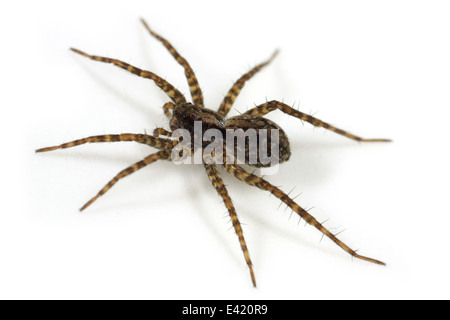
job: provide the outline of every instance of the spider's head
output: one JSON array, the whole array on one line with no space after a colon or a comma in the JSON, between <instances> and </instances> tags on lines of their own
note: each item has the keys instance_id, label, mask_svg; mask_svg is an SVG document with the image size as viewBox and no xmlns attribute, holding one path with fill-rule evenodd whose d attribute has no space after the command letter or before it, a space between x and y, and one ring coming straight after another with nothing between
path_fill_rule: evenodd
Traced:
<instances>
[{"instance_id":1,"label":"spider's head","mask_svg":"<svg viewBox=\"0 0 450 320\"><path fill-rule=\"evenodd\" d=\"M170 127L172 131L179 129L185 129L189 130L193 125L194 121L201 121L201 112L199 108L189 103L183 103L175 106L173 110L172 117L170 121Z\"/></svg>"},{"instance_id":2,"label":"spider's head","mask_svg":"<svg viewBox=\"0 0 450 320\"><path fill-rule=\"evenodd\" d=\"M211 110L204 108L202 108L190 103L183 103L175 106L173 110L172 117L170 121L170 127L172 131L179 129L186 129L192 133L194 129L194 122L201 120L203 129L216 128L223 128L223 116Z\"/></svg>"}]
</instances>

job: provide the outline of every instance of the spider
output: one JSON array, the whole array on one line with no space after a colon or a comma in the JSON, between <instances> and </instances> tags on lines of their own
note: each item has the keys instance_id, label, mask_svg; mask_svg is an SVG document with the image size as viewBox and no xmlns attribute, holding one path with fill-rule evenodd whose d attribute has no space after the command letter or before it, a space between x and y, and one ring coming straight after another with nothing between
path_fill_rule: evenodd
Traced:
<instances>
[{"instance_id":1,"label":"spider","mask_svg":"<svg viewBox=\"0 0 450 320\"><path fill-rule=\"evenodd\" d=\"M44 152L73 147L88 143L132 141L150 146L159 150L121 171L111 180L92 198L81 207L80 211L84 210L117 183L121 179L159 160L173 161L173 150L179 141L172 137L173 130L184 129L193 134L193 121L202 121L202 134L207 128L212 128L222 131L228 129L253 129L257 131L263 129L278 129L280 133L279 146L279 163L287 161L290 156L289 140L284 132L278 125L263 117L268 113L277 110L309 123L316 127L322 127L353 140L361 142L389 142L389 139L365 139L333 126L312 116L299 111L279 101L268 101L251 109L240 115L229 118L227 116L235 100L247 81L272 61L279 51L275 51L269 59L257 65L238 79L232 86L219 106L218 111L214 111L205 107L203 101L203 95L194 72L187 61L175 49L170 42L152 30L145 21L140 19L146 29L154 38L160 41L175 59L184 69L193 103L189 103L181 92L168 82L152 72L140 69L120 60L87 54L79 49L70 48L74 52L92 60L113 64L136 75L153 81L158 87L164 91L171 100L163 105L164 113L170 121L170 130L157 128L153 131L153 135L124 133L92 136L54 146L39 149L35 152ZM221 164L229 174L249 185L269 192L278 198L309 224L313 226L330 239L341 248L355 258L385 266L384 262L361 255L340 240L283 191L256 174L248 172L244 167L226 157L226 161ZM217 168L217 163L201 160L208 177L227 208L234 230L237 235L250 275L253 286L256 287L256 280L251 259L240 223L235 208ZM260 161L251 165L255 167L265 167ZM195 148L204 148L202 144L191 149L191 155ZM248 147L245 155L247 160L249 153Z\"/></svg>"}]
</instances>

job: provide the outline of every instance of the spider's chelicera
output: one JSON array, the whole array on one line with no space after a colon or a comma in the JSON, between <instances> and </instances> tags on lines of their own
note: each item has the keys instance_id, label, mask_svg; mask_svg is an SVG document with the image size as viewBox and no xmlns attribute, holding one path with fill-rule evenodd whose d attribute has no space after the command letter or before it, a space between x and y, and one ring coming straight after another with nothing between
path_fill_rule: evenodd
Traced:
<instances>
[{"instance_id":1,"label":"spider's chelicera","mask_svg":"<svg viewBox=\"0 0 450 320\"><path fill-rule=\"evenodd\" d=\"M39 149L35 152L43 152L72 147L87 143L128 141L132 141L148 145L159 150L151 154L120 172L79 210L84 210L107 191L121 179L146 166L159 160L179 161L189 155L195 156L201 150L198 160L204 167L207 175L226 206L234 229L238 237L251 277L254 287L256 283L253 267L241 226L232 201L217 169L218 164L223 166L228 173L247 184L269 192L278 198L309 224L313 226L353 257L374 263L384 265L381 261L360 255L340 240L284 192L261 177L249 172L239 164L245 163L255 167L267 167L287 161L291 155L289 141L284 131L274 122L263 117L270 112L278 110L318 127L322 127L353 140L363 142L388 142L388 139L365 139L344 131L314 117L299 111L279 101L269 101L253 108L240 115L226 118L236 98L247 81L276 57L277 51L266 61L256 66L237 80L228 92L217 111L205 108L203 101L203 95L194 72L188 63L165 38L151 30L146 22L141 20L150 34L160 41L183 68L188 82L193 103L187 102L186 97L168 82L150 71L142 70L120 60L91 55L76 49L71 50L92 60L113 64L134 74L151 80L168 95L171 100L163 105L164 114L169 118L169 129L155 128L153 135L128 133L93 136L69 142L56 146Z\"/></svg>"}]
</instances>

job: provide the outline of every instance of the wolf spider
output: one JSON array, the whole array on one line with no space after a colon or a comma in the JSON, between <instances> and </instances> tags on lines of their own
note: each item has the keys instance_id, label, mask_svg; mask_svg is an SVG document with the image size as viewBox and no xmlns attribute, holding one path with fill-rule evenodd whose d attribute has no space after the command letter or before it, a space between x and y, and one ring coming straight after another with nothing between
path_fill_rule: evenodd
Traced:
<instances>
[{"instance_id":1,"label":"wolf spider","mask_svg":"<svg viewBox=\"0 0 450 320\"><path fill-rule=\"evenodd\" d=\"M162 43L175 59L184 69L193 102L189 104L183 94L168 82L152 72L140 69L120 60L88 54L72 47L71 51L93 60L113 64L138 76L152 80L155 84L165 92L172 101L163 105L164 113L170 121L170 131L160 128L156 128L152 135L127 133L92 136L55 146L38 149L36 152L44 152L72 147L88 143L128 141L132 141L151 146L159 150L121 171L100 190L97 194L81 207L80 211L84 210L117 183L121 179L159 160L172 160L172 150L178 142L171 137L173 130L181 128L186 129L192 132L193 121L202 121L205 130L209 128L215 128L222 131L229 128L255 129L272 128L279 129L281 133L279 163L286 161L290 158L290 151L288 138L278 125L263 117L270 112L278 110L318 127L322 127L353 140L361 142L388 142L388 139L364 139L333 126L312 116L299 111L281 102L273 100L257 106L238 116L226 118L236 98L247 81L276 57L277 51L267 60L259 64L239 78L230 89L221 104L217 112L204 107L203 95L194 72L188 63L167 40L152 30L145 21L141 20L144 26L150 34ZM278 198L309 224L313 226L353 257L380 265L385 265L381 261L360 255L340 240L297 203L287 194L261 177L247 171L236 162L225 161L221 164L228 173L247 184L269 192ZM240 223L234 206L215 163L208 163L202 160L207 175L215 189L223 200L240 243L253 285L257 287L252 263ZM258 161L253 167L263 167Z\"/></svg>"}]
</instances>

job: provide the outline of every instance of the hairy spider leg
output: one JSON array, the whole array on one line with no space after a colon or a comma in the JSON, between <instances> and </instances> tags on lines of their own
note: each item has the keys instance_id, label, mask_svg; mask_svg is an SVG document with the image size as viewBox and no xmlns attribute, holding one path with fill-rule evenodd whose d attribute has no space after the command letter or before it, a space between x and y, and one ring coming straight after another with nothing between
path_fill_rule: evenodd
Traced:
<instances>
[{"instance_id":1,"label":"hairy spider leg","mask_svg":"<svg viewBox=\"0 0 450 320\"><path fill-rule=\"evenodd\" d=\"M73 147L84 144L89 143L111 142L128 141L132 141L151 146L161 150L171 150L174 146L174 141L166 139L143 134L135 134L123 133L125 134L101 135L97 136L93 136L72 141L55 146L42 148L35 151L38 152L45 152Z\"/></svg>"},{"instance_id":2,"label":"hairy spider leg","mask_svg":"<svg viewBox=\"0 0 450 320\"><path fill-rule=\"evenodd\" d=\"M240 223L235 209L231 199L220 175L215 164L209 165L205 164L205 168L208 176L214 187L218 193L222 198L230 216L232 224L237 235L247 264L249 268L250 273L252 282L254 287L256 287L256 282L252 263L243 233L243 231Z\"/></svg>"},{"instance_id":3,"label":"hairy spider leg","mask_svg":"<svg viewBox=\"0 0 450 320\"><path fill-rule=\"evenodd\" d=\"M190 91L194 104L200 107L204 107L203 99L203 95L201 90L196 76L194 72L185 58L180 55L176 50L170 43L170 42L158 34L153 31L149 26L143 18L141 21L150 34L162 43L180 65L184 68Z\"/></svg>"},{"instance_id":4,"label":"hairy spider leg","mask_svg":"<svg viewBox=\"0 0 450 320\"><path fill-rule=\"evenodd\" d=\"M163 150L152 154L146 157L142 160L136 163L121 171L100 190L97 195L92 198L85 204L80 208L81 212L89 206L112 187L121 179L135 172L152 163L156 161L170 158L171 154L170 150Z\"/></svg>"},{"instance_id":5,"label":"hairy spider leg","mask_svg":"<svg viewBox=\"0 0 450 320\"><path fill-rule=\"evenodd\" d=\"M295 212L309 224L313 226L353 257L380 265L385 265L385 263L378 260L357 254L356 251L347 246L345 243L340 240L320 223L315 218L302 208L284 192L260 177L248 172L241 167L235 164L224 164L225 169L232 175L237 178L252 186L255 186L263 190L269 191L272 194L278 198Z\"/></svg>"},{"instance_id":6,"label":"hairy spider leg","mask_svg":"<svg viewBox=\"0 0 450 320\"><path fill-rule=\"evenodd\" d=\"M356 136L348 132L341 129L335 127L325 122L314 117L299 111L281 102L273 100L260 105L253 108L244 113L245 114L255 116L263 116L272 111L278 109L283 112L289 115L305 121L317 127L322 127L344 136L353 140L364 142L390 142L390 139L367 139Z\"/></svg>"},{"instance_id":7,"label":"hairy spider leg","mask_svg":"<svg viewBox=\"0 0 450 320\"><path fill-rule=\"evenodd\" d=\"M264 67L270 63L276 56L278 54L278 50L276 50L269 59L259 64L249 71L240 77L233 85L227 94L219 107L218 112L223 115L227 115L231 108L235 100L244 86L246 82L251 79L254 75Z\"/></svg>"},{"instance_id":8,"label":"hairy spider leg","mask_svg":"<svg viewBox=\"0 0 450 320\"><path fill-rule=\"evenodd\" d=\"M153 80L158 87L160 88L177 104L186 102L184 95L168 82L150 71L142 70L129 64L119 60L105 57L90 55L80 50L71 47L71 50L83 56L93 60L107 63L111 63L136 75L145 78Z\"/></svg>"}]
</instances>

